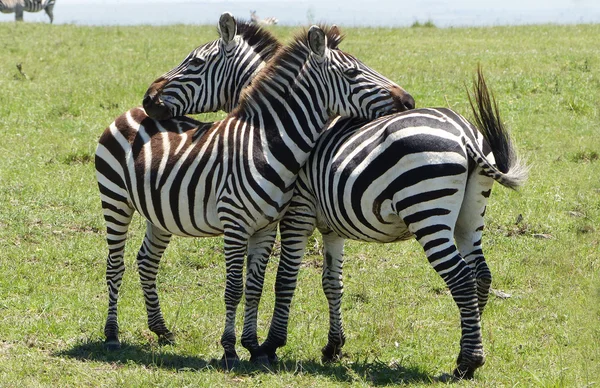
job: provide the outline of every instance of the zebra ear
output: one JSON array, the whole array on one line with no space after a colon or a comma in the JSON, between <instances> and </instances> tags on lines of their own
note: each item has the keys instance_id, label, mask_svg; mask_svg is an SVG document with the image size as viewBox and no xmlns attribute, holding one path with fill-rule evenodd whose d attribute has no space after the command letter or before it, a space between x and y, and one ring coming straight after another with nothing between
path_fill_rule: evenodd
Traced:
<instances>
[{"instance_id":1,"label":"zebra ear","mask_svg":"<svg viewBox=\"0 0 600 388\"><path fill-rule=\"evenodd\" d=\"M228 12L224 12L221 16L219 20L218 26L218 30L222 40L225 44L229 44L235 36L237 32L237 24L232 14Z\"/></svg>"},{"instance_id":2,"label":"zebra ear","mask_svg":"<svg viewBox=\"0 0 600 388\"><path fill-rule=\"evenodd\" d=\"M308 43L311 50L316 56L323 57L325 54L325 50L327 46L327 39L325 34L322 29L315 25L313 25L308 32Z\"/></svg>"},{"instance_id":3,"label":"zebra ear","mask_svg":"<svg viewBox=\"0 0 600 388\"><path fill-rule=\"evenodd\" d=\"M333 42L334 43L328 42L331 45L330 48L335 49L337 49L337 44L341 41L342 37L342 35L337 25L333 24L331 28L328 35L332 38Z\"/></svg>"}]
</instances>

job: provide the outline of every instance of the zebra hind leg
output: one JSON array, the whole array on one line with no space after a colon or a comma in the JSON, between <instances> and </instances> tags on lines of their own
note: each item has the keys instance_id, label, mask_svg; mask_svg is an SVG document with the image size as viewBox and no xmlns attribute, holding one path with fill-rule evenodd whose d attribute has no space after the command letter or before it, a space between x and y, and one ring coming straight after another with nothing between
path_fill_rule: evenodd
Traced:
<instances>
[{"instance_id":1,"label":"zebra hind leg","mask_svg":"<svg viewBox=\"0 0 600 388\"><path fill-rule=\"evenodd\" d=\"M328 334L328 342L326 346L322 348L322 362L331 362L339 360L342 355L342 348L345 343L345 335L343 327L341 311L341 304L343 293L343 286L342 275L343 261L344 239L338 236L332 231L322 231L324 252L324 262L322 276L322 287L328 302L330 327Z\"/></svg>"},{"instance_id":2,"label":"zebra hind leg","mask_svg":"<svg viewBox=\"0 0 600 388\"><path fill-rule=\"evenodd\" d=\"M147 222L147 225L145 237L137 257L137 263L140 280L144 295L149 329L157 335L160 344L174 344L175 338L173 334L167 327L162 314L159 301L156 284L156 279L161 258L170 241L172 235Z\"/></svg>"},{"instance_id":3,"label":"zebra hind leg","mask_svg":"<svg viewBox=\"0 0 600 388\"><path fill-rule=\"evenodd\" d=\"M45 11L48 16L50 19L50 24L54 23L53 22L53 13L54 3L52 3L47 6L46 5Z\"/></svg>"},{"instance_id":4,"label":"zebra hind leg","mask_svg":"<svg viewBox=\"0 0 600 388\"><path fill-rule=\"evenodd\" d=\"M20 22L21 22L24 20L23 16L24 12L24 8L22 4L19 2L17 2L17 4L15 7L15 21Z\"/></svg>"},{"instance_id":5,"label":"zebra hind leg","mask_svg":"<svg viewBox=\"0 0 600 388\"><path fill-rule=\"evenodd\" d=\"M429 262L446 283L459 310L461 322L461 333L460 350L457 362L457 366L453 373L454 377L458 379L472 379L475 370L485 363L485 357L483 349L478 301L474 274L470 267L461 256L454 242L454 234L452 228L448 225L454 225L454 221L447 218L443 221L438 218L433 226L426 220L421 220L410 225L404 217L405 222L409 225L409 230L414 234L426 253Z\"/></svg>"},{"instance_id":6,"label":"zebra hind leg","mask_svg":"<svg viewBox=\"0 0 600 388\"><path fill-rule=\"evenodd\" d=\"M263 288L266 269L275 240L277 233L276 227L271 230L263 231L254 235L249 239L248 248L245 293L245 308L244 325L241 340L241 345L250 352L251 356L250 361L256 364L268 365L270 363L267 355L259 345L257 334L257 322L258 308Z\"/></svg>"},{"instance_id":7,"label":"zebra hind leg","mask_svg":"<svg viewBox=\"0 0 600 388\"><path fill-rule=\"evenodd\" d=\"M117 310L118 296L125 268L124 257L124 253L128 230L133 214L133 210L125 203L119 203L116 205L107 200L103 199L102 204L104 216L107 227L107 241L109 253L107 259L106 276L106 280L108 291L108 313L104 329L105 339L105 345L108 350L115 350L120 349L118 317Z\"/></svg>"},{"instance_id":8,"label":"zebra hind leg","mask_svg":"<svg viewBox=\"0 0 600 388\"><path fill-rule=\"evenodd\" d=\"M475 275L479 310L481 314L486 306L488 299L492 281L492 275L490 270L486 263L482 248L482 236L484 228L484 216L493 183L492 179L480 174L476 169L470 176L465 192L465 196L459 214L456 225L455 234L455 239L462 256L471 268Z\"/></svg>"},{"instance_id":9,"label":"zebra hind leg","mask_svg":"<svg viewBox=\"0 0 600 388\"><path fill-rule=\"evenodd\" d=\"M297 284L298 274L308 241L309 236L314 232L316 222L314 201L310 201L310 197L295 194L294 198L284 217L279 224L281 243L281 251L275 283L275 306L267 338L261 345L262 352L267 355L270 364L275 364L278 360L276 352L278 348L285 346L287 342L288 329L290 308ZM302 183L298 180L297 191Z\"/></svg>"}]
</instances>

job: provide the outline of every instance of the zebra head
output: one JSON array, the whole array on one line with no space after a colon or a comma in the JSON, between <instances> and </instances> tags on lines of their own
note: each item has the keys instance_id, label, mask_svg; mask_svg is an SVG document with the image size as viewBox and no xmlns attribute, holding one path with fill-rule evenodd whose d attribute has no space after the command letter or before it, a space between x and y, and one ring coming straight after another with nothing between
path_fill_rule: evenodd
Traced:
<instances>
[{"instance_id":1,"label":"zebra head","mask_svg":"<svg viewBox=\"0 0 600 388\"><path fill-rule=\"evenodd\" d=\"M325 90L326 105L330 113L337 115L373 119L385 114L413 109L416 105L413 97L401 87L369 67L353 56L338 49L339 44L343 38L338 28L334 26L325 31L317 26L312 26L309 30L307 36L307 43L312 53L309 60L315 63L314 69L321 73L322 82L328 86Z\"/></svg>"},{"instance_id":2,"label":"zebra head","mask_svg":"<svg viewBox=\"0 0 600 388\"><path fill-rule=\"evenodd\" d=\"M196 48L175 68L161 76L152 83L144 96L143 105L148 115L155 119L162 120L177 116L222 110L229 112L238 104L240 94L243 89L279 48L280 44L269 32L249 23L236 21L231 14L226 12L221 15L218 25L219 39L205 44Z\"/></svg>"}]
</instances>

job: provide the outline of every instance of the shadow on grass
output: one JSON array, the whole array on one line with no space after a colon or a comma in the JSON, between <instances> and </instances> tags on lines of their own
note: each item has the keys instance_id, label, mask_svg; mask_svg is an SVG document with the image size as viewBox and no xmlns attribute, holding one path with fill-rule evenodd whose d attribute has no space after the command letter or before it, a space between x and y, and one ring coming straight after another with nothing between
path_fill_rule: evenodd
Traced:
<instances>
[{"instance_id":1,"label":"shadow on grass","mask_svg":"<svg viewBox=\"0 0 600 388\"><path fill-rule=\"evenodd\" d=\"M371 385L378 386L417 383L434 383L444 379L444 375L436 377L416 367L409 367L395 364L389 365L377 360L373 361L343 361L338 363L324 364L316 360L298 360L282 359L275 366L270 368L258 366L247 361L241 361L239 365L228 374L247 376L263 373L287 373L319 376L323 376L337 382L347 382L364 381ZM108 351L102 341L90 341L75 345L70 349L57 352L53 356L71 358L83 361L92 361L112 363L135 364L158 368L182 371L221 370L219 359L205 359L200 357L167 353L161 351L160 347L153 345L133 345L123 344L121 349L116 351Z\"/></svg>"}]
</instances>

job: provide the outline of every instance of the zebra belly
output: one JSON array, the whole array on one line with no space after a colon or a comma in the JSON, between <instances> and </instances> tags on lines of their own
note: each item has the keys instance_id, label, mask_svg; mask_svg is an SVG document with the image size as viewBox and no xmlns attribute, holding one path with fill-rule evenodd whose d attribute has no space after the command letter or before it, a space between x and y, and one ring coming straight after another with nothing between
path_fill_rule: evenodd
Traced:
<instances>
[{"instance_id":1,"label":"zebra belly","mask_svg":"<svg viewBox=\"0 0 600 388\"><path fill-rule=\"evenodd\" d=\"M148 221L159 228L174 235L185 237L209 237L221 235L223 232L223 226L219 220L216 210L216 202L204 204L197 201L192 202L187 198L181 196L173 201L169 200L163 201L159 204L155 202L150 207L148 201L144 206L139 203L133 207ZM161 198L169 199L169 195L161 189ZM168 206L172 203L176 203L176 206Z\"/></svg>"},{"instance_id":2,"label":"zebra belly","mask_svg":"<svg viewBox=\"0 0 600 388\"><path fill-rule=\"evenodd\" d=\"M352 206L348 204L342 204L336 208L335 212L327 212L320 208L317 212L317 226L321 231L328 230L332 230L339 236L344 238L358 241L388 243L410 239L412 236L403 220L395 211L393 207L392 202L388 200L382 205L378 214L361 212L357 214L358 209L352 209ZM324 202L317 199L321 206Z\"/></svg>"}]
</instances>

